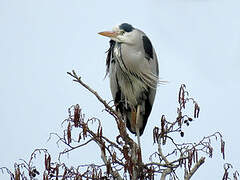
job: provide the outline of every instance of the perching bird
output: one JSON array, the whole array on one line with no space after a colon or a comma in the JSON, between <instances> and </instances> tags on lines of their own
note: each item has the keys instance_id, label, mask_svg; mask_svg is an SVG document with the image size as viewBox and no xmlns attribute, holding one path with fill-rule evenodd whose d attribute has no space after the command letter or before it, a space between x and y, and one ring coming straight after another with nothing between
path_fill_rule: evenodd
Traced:
<instances>
[{"instance_id":1,"label":"perching bird","mask_svg":"<svg viewBox=\"0 0 240 180\"><path fill-rule=\"evenodd\" d=\"M158 67L157 57L151 42L144 32L127 23L122 24L114 27L112 31L99 32L99 34L110 38L110 46L106 60L107 72L110 78L110 87L116 108L121 114L125 120L127 127L130 131L138 136L139 146L140 144L139 136L142 135L145 127L152 108L156 92L158 81L159 68Z\"/></svg>"}]
</instances>

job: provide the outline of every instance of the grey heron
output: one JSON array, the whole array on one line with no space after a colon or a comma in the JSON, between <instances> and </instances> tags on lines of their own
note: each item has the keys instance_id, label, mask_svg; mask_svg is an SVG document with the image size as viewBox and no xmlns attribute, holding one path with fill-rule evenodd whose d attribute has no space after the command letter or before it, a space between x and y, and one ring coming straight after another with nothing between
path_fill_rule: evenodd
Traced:
<instances>
[{"instance_id":1,"label":"grey heron","mask_svg":"<svg viewBox=\"0 0 240 180\"><path fill-rule=\"evenodd\" d=\"M117 111L119 111L126 123L126 125L130 132L138 136L138 143L140 147L140 137L143 133L154 102L158 82L159 70L157 58L156 54L151 42L144 32L127 23L122 23L122 24L115 26L112 31L108 31L100 32L99 34L110 38L110 47L108 51L106 62L107 70L107 75L109 72L111 91Z\"/></svg>"}]
</instances>

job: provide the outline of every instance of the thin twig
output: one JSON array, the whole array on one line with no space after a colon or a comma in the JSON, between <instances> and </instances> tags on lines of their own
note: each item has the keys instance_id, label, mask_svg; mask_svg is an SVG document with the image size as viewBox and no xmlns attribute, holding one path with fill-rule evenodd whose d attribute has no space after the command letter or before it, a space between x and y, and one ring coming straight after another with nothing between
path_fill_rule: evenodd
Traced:
<instances>
[{"instance_id":1,"label":"thin twig","mask_svg":"<svg viewBox=\"0 0 240 180\"><path fill-rule=\"evenodd\" d=\"M67 72L67 74L68 74L74 78L73 82L74 81L79 83L93 94L94 94L97 99L104 105L107 111L115 117L115 119L120 119L119 115L118 114L115 110L113 110L111 106L109 106L107 102L99 96L99 94L91 88L81 80L81 77L80 77L76 74L74 70L71 71L73 72Z\"/></svg>"}]
</instances>

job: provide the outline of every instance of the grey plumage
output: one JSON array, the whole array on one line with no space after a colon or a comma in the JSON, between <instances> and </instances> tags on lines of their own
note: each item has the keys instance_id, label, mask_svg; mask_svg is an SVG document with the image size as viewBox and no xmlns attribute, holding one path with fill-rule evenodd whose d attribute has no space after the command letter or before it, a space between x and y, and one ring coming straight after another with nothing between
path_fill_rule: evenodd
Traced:
<instances>
[{"instance_id":1,"label":"grey plumage","mask_svg":"<svg viewBox=\"0 0 240 180\"><path fill-rule=\"evenodd\" d=\"M126 126L132 133L137 134L136 129L139 128L139 134L142 135L152 108L156 92L158 81L158 76L159 72L157 58L156 54L151 42L144 32L135 28L129 24L125 23L113 28L113 32L103 32L98 34L110 37L110 47L108 51L106 62L107 69L107 73L109 73L111 91L117 111L120 111L123 117L126 121ZM139 106L140 113L136 121L136 113Z\"/></svg>"}]
</instances>

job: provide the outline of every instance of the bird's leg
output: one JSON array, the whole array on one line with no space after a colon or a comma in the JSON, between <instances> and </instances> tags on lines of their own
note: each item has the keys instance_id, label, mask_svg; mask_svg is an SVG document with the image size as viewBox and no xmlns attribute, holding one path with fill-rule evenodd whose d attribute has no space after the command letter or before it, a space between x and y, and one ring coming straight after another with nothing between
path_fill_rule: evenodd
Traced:
<instances>
[{"instance_id":1,"label":"bird's leg","mask_svg":"<svg viewBox=\"0 0 240 180\"><path fill-rule=\"evenodd\" d=\"M137 111L133 110L131 112L131 126L136 129L136 112Z\"/></svg>"},{"instance_id":2,"label":"bird's leg","mask_svg":"<svg viewBox=\"0 0 240 180\"><path fill-rule=\"evenodd\" d=\"M137 138L139 149L141 149L140 139L139 124L140 119L139 121L140 115L140 113L141 109L140 111L141 106L139 105L137 106L136 119L136 127L135 125L136 130Z\"/></svg>"}]
</instances>

